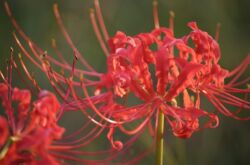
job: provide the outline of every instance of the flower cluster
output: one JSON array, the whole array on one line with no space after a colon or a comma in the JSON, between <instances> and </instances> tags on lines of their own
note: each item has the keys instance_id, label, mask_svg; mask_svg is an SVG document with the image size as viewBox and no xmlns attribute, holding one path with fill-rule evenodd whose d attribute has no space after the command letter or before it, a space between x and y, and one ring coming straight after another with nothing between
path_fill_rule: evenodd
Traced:
<instances>
[{"instance_id":1,"label":"flower cluster","mask_svg":"<svg viewBox=\"0 0 250 165\"><path fill-rule=\"evenodd\" d=\"M243 80L239 79L250 63L250 55L237 67L232 72L220 66L219 61L221 57L219 43L206 32L200 29L194 21L187 24L191 30L188 34L178 38L174 36L173 23L173 15L171 14L169 28L160 27L157 12L157 4L154 0L153 11L155 27L151 32L143 33L133 36L129 36L119 30L113 37L109 36L103 20L98 0L94 0L95 10L90 10L90 17L95 33L106 56L107 71L103 73L98 72L88 64L75 46L64 26L57 5L53 5L57 22L67 42L74 52L74 58L72 64L65 60L58 49L55 41L51 44L60 60L56 60L32 41L21 29L13 17L9 6L5 2L5 8L18 34L14 34L15 40L21 51L33 64L44 72L55 91L63 102L61 106L53 93L40 90L37 100L33 102L32 110L30 111L31 96L29 91L11 88L10 84L0 84L0 94L8 119L0 117L0 130L1 136L0 140L1 152L0 162L18 162L22 163L35 162L58 164L57 158L67 159L87 163L100 163L100 161L90 161L74 157L74 155L101 155L105 153L112 156L104 159L103 163L116 157L115 151L125 151L141 134L147 127L152 137L156 137L159 121L159 113L163 114L165 119L172 131L173 135L180 138L189 138L195 132L205 128L216 128L219 124L218 113L201 106L201 97L205 96L219 112L226 116L241 120L249 120L250 117L241 116L240 112L250 110L250 103L247 99L250 89L240 89L242 85L249 83L249 77ZM58 119L68 111L81 111L88 120L82 128L69 136L62 138L64 129L57 124ZM113 149L99 152L84 152L76 149L82 148L97 138L104 130L108 130L106 136ZM114 136L116 131L123 133L131 138L125 143L121 140L116 140ZM30 74L20 56L21 65L27 76L37 88L40 88ZM75 140L73 136L78 136L92 123L93 128L90 132ZM131 97L141 101L135 105L129 105L125 102ZM18 101L17 114L17 120L15 116L11 101ZM62 68L63 74L53 69L51 63ZM32 55L19 40L19 36L25 41ZM75 67L78 60L85 69ZM70 141L52 143L59 139ZM15 155L9 158L8 154ZM63 153L55 153L59 150ZM237 111L230 110L237 108ZM130 124L130 129L126 126ZM38 137L42 140L37 141Z\"/></svg>"},{"instance_id":2,"label":"flower cluster","mask_svg":"<svg viewBox=\"0 0 250 165\"><path fill-rule=\"evenodd\" d=\"M231 72L221 67L218 63L220 56L220 51L218 43L209 35L198 28L195 22L191 22L187 25L193 30L187 35L180 38L175 38L171 29L163 28L159 28L149 33L143 33L133 37L127 36L121 32L117 32L115 36L109 40L109 44L111 52L107 60L108 71L101 79L98 90L105 88L113 93L113 98L126 96L132 94L144 103L132 107L116 106L115 110L110 109L109 106L103 112L107 113L117 121L125 120L127 122L144 117L146 122L142 122L141 128L149 122L151 114L159 110L163 112L169 124L172 128L174 135L178 137L187 138L191 136L193 132L200 129L199 123L199 118L203 117L207 117L209 121L204 124L204 127L214 128L218 126L219 122L217 115L206 111L201 108L201 94L205 96L222 114L238 119L246 120L250 117L244 118L238 117L236 113L232 112L226 108L226 104L238 107L240 110L249 109L249 102L243 99L236 97L231 93L249 93L249 89L238 89L237 86L248 81L248 79L236 83L236 79L241 75L250 61L250 54L237 69ZM228 85L224 83L226 78L232 78ZM151 72L152 66L155 71L155 76ZM152 45L156 45L156 50L151 49ZM111 104L118 104L114 99ZM152 83L154 78L156 78L156 84ZM188 43L194 43L193 47ZM175 54L174 50L178 51Z\"/></svg>"},{"instance_id":3,"label":"flower cluster","mask_svg":"<svg viewBox=\"0 0 250 165\"><path fill-rule=\"evenodd\" d=\"M31 94L29 90L24 90L16 88L10 89L12 88L5 83L0 83L0 95L3 107L5 111L7 118L0 116L0 121L1 125L0 132L0 146L1 150L0 155L0 164L60 164L54 157L49 154L49 150L55 140L61 139L64 132L64 128L60 127L57 123L57 114L60 109L60 105L54 94L45 90L41 91L38 96L37 100L31 102ZM17 107L13 107L15 102L17 103ZM17 115L13 114L17 113Z\"/></svg>"}]
</instances>

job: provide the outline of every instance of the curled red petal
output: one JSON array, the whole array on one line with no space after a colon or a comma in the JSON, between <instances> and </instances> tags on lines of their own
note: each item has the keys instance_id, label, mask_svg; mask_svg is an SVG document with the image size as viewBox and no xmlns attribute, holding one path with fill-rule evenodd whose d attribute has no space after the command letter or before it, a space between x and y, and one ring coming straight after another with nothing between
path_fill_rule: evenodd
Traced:
<instances>
[{"instance_id":1,"label":"curled red petal","mask_svg":"<svg viewBox=\"0 0 250 165\"><path fill-rule=\"evenodd\" d=\"M193 82L193 79L197 72L201 70L203 67L202 65L193 63L187 63L186 61L184 67L183 65L182 71L179 75L177 79L172 83L172 85L169 90L166 96L165 97L166 100L170 101L175 97L179 95L184 90ZM177 61L179 64L184 62L183 60L178 59Z\"/></svg>"},{"instance_id":2,"label":"curled red petal","mask_svg":"<svg viewBox=\"0 0 250 165\"><path fill-rule=\"evenodd\" d=\"M123 143L120 141L114 141L113 137L114 131L114 127L111 127L109 130L108 135L107 133L107 137L111 144L113 149L118 150L118 151L122 149L123 147Z\"/></svg>"}]
</instances>

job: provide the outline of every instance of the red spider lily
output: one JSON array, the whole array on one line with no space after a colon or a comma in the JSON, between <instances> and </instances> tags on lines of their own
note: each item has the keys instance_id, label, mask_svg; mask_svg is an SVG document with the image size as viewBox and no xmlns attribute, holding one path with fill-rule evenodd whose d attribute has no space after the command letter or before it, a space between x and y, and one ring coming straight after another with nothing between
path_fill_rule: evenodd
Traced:
<instances>
[{"instance_id":1,"label":"red spider lily","mask_svg":"<svg viewBox=\"0 0 250 165\"><path fill-rule=\"evenodd\" d=\"M218 42L206 32L200 30L194 22L190 22L188 25L191 29L190 33L180 38L175 37L173 31L173 17L170 18L170 24L169 28L164 28L160 27L157 13L157 3L154 3L153 13L155 25L155 29L148 33L143 33L133 36L128 36L122 32L117 32L114 37L110 38L103 20L98 0L94 0L97 17L96 21L94 10L91 10L90 16L94 31L107 58L107 73L99 73L93 68L86 61L75 46L64 26L59 13L57 5L54 6L54 12L59 26L69 45L72 49L75 57L73 64L69 64L62 56L55 43L52 45L61 61L57 61L51 56L47 54L25 35L13 17L6 2L5 6L14 26L19 34L27 43L34 56L30 54L19 40L17 35L13 35L23 54L28 58L47 75L52 85L61 98L67 102L65 109L75 110L80 109L87 118L96 125L95 129L100 127L100 131L94 135L98 136L104 128L108 128L107 137L114 149L119 150L126 146L120 141L116 141L113 136L116 129L128 135L135 135L136 138L147 126L154 137L158 122L158 114L162 112L170 126L174 135L181 138L189 138L194 132L204 128L213 128L218 126L219 122L218 116L214 113L206 111L200 104L200 94L205 95L221 114L241 120L248 120L250 117L238 117L239 112L250 109L249 101L247 101L247 95L250 89L239 89L238 86L249 83L249 78L236 82L246 69L250 61L250 54L236 69L231 72L221 67L218 63L220 59L220 50ZM138 99L143 103L132 106L128 106L119 102L119 99L125 99L132 95ZM70 74L69 78L52 69L50 63L57 65ZM131 130L126 129L126 124L141 121L137 127ZM87 70L81 70L74 66L77 58ZM226 105L230 105L240 108L235 112L230 111ZM245 94L245 98L239 98L233 94ZM199 122L203 117L208 119L205 123ZM92 87L96 89L93 94L88 91ZM225 78L231 78L230 83L225 83ZM130 145L136 139L131 139L126 145ZM78 92L81 90L84 95L84 99ZM155 50L150 47L156 45L157 49ZM71 149L75 147L61 147ZM101 25L100 31L97 24ZM153 66L154 74L150 66ZM191 46L190 41L195 45ZM89 107L93 111L88 111ZM44 55L43 59L40 55ZM154 79L157 80L155 84ZM176 49L177 53L173 50Z\"/></svg>"},{"instance_id":2,"label":"red spider lily","mask_svg":"<svg viewBox=\"0 0 250 165\"><path fill-rule=\"evenodd\" d=\"M1 164L18 164L22 163L35 164L60 164L53 156L48 153L48 151L54 140L60 139L65 129L57 125L56 115L60 109L59 103L53 94L47 91L41 91L40 95L38 96L38 100L34 101L32 111L30 112L31 95L29 90L21 90L17 88L11 89L8 85L4 83L0 83L0 94L2 102L2 105L8 118L9 123L8 125L6 121L2 116L1 119L2 126L3 131L1 131L1 158L0 160ZM19 103L16 110L11 103L15 102ZM15 111L17 111L17 118L15 115L9 116L9 114L14 114Z\"/></svg>"},{"instance_id":3,"label":"red spider lily","mask_svg":"<svg viewBox=\"0 0 250 165\"><path fill-rule=\"evenodd\" d=\"M171 51L175 45L179 51L180 54L185 54L183 48L192 50L195 54L195 51L184 42L183 39L175 39L170 29L161 28L148 33L140 34L134 37L128 37L124 34L120 32L113 38L110 41L110 47L114 50L108 58L108 72L104 77L99 88L104 87L112 90L117 97L122 97L132 93L141 100L146 102L137 107L126 108L124 112L117 107L113 113L114 117L119 116L115 113L124 118L122 114L129 115L128 121L136 120L138 118L145 117L145 119L139 127L132 132L136 133L146 125L149 121L150 114L155 112L159 109L164 112L165 116L173 130L174 135L181 137L190 137L193 132L199 130L199 117L206 116L210 118L209 122L204 125L207 127L213 127L218 125L218 120L216 115L201 110L198 104L200 100L197 98L196 105L191 100L187 90L195 76L203 67L202 65L196 62L190 61L182 57L175 57ZM152 81L153 77L149 69L149 64L153 64L155 66L157 82L156 91ZM184 102L183 107L176 105L170 105L176 102L175 101L176 97L183 92ZM158 50L154 51L149 48L153 44L157 44ZM162 32L166 35L160 40L159 38ZM122 129L123 132L131 134L123 129ZM182 38L188 38L186 36Z\"/></svg>"},{"instance_id":4,"label":"red spider lily","mask_svg":"<svg viewBox=\"0 0 250 165\"><path fill-rule=\"evenodd\" d=\"M22 163L29 164L64 164L64 161L74 161L86 164L100 164L111 161L110 159L115 158L118 154L114 152L115 150L111 149L100 151L83 151L83 148L90 144L94 140L104 131L104 127L98 127L89 121L78 130L66 136L62 136L66 129L57 124L66 111L74 110L78 107L88 107L89 105L88 101L83 98L81 102L69 101L64 97L64 103L61 105L54 94L46 90L42 90L34 78L30 76L30 73L27 69L22 59L20 59L21 65L25 71L26 75L30 78L38 91L38 93L29 86L29 85L21 73L19 75L24 84L28 86L30 90L26 89L22 90L18 88L12 88L12 70L13 68L20 73L17 63L12 58L14 52L12 49L10 64L7 68L8 75L7 79L0 70L0 75L4 82L0 84L0 99L7 118L0 116L0 136L0 164L18 164ZM100 95L92 98L91 100L98 104L100 99L103 101L107 100L112 95L108 94ZM31 93L35 96L37 96L37 100L31 101ZM77 155L86 156L86 158L77 159ZM113 141L114 144L119 144L119 141ZM134 141L133 138L129 141Z\"/></svg>"},{"instance_id":5,"label":"red spider lily","mask_svg":"<svg viewBox=\"0 0 250 165\"><path fill-rule=\"evenodd\" d=\"M87 164L95 164L106 161L109 161L114 155L112 150L93 152L95 151L88 152L82 151L82 148L88 145L93 140L98 137L103 130L103 128L99 129L96 127L89 132L85 128L89 126L89 122L79 130L67 136L63 136L65 129L57 124L60 118L60 113L63 107L59 103L54 94L46 90L42 90L39 92L37 100L31 102L31 92L28 90L23 90L16 88L12 88L8 83L0 83L0 96L3 108L4 108L7 119L0 115L0 122L1 126L0 129L0 164L18 164L22 163L29 164L52 164L50 165L64 164L65 160L79 162ZM103 160L77 159L76 155L99 156L110 155ZM85 135L78 137L79 133L85 133ZM17 103L17 107L13 106L16 101ZM67 105L70 107L74 105ZM5 82L8 81L4 78ZM66 105L64 109L67 109ZM13 114L17 113L17 115Z\"/></svg>"}]
</instances>

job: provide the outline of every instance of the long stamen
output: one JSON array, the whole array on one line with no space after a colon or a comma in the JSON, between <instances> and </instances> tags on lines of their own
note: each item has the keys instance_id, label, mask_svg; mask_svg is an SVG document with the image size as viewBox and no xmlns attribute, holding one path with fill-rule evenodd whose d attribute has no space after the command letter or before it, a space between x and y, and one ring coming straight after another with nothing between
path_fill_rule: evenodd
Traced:
<instances>
[{"instance_id":1,"label":"long stamen","mask_svg":"<svg viewBox=\"0 0 250 165\"><path fill-rule=\"evenodd\" d=\"M90 116L82 107L78 101L77 101L77 105L78 107L85 116L91 121L95 124L101 127L106 127L106 125L104 125L100 122L95 119L93 118L95 117ZM72 94L74 99L76 100L80 100L79 99L75 91L74 87L70 84L69 85L70 89L71 87ZM82 79L84 78L80 78ZM82 81L84 80L80 80Z\"/></svg>"},{"instance_id":2,"label":"long stamen","mask_svg":"<svg viewBox=\"0 0 250 165\"><path fill-rule=\"evenodd\" d=\"M94 152L88 151L71 150L65 150L65 148L61 148L60 146L51 146L50 150L64 152L62 153L67 153L81 155L87 155L94 156L100 154L98 155L105 154L110 154L114 152L114 151L110 149L108 150L103 150Z\"/></svg>"},{"instance_id":3,"label":"long stamen","mask_svg":"<svg viewBox=\"0 0 250 165\"><path fill-rule=\"evenodd\" d=\"M11 87L12 89L11 85L12 87L12 71L13 71L12 67L13 55L13 50L14 52L13 48L10 48L10 50L11 50L9 63L7 69L8 75L7 73L8 85L9 83L8 90L8 99L11 105L12 99L12 92Z\"/></svg>"},{"instance_id":4,"label":"long stamen","mask_svg":"<svg viewBox=\"0 0 250 165\"><path fill-rule=\"evenodd\" d=\"M72 141L62 142L56 143L56 145L74 145L79 143L82 144L81 142L85 142L84 143L88 140L88 138L92 139L92 138L96 131L97 132L98 132L98 128L100 127L95 126L94 129L90 129L92 130L88 132L84 132L85 134L86 135L82 136L78 139Z\"/></svg>"},{"instance_id":5,"label":"long stamen","mask_svg":"<svg viewBox=\"0 0 250 165\"><path fill-rule=\"evenodd\" d=\"M19 34L23 37L25 41L28 41L29 39L26 35L21 29L17 22L16 21L13 16L10 8L6 0L4 3L5 9L8 15L9 16L12 23L15 28Z\"/></svg>"},{"instance_id":6,"label":"long stamen","mask_svg":"<svg viewBox=\"0 0 250 165\"><path fill-rule=\"evenodd\" d=\"M86 123L79 129L71 134L67 136L65 136L60 140L65 140L73 138L80 134L82 132L90 125L91 121L92 120L88 120L87 123Z\"/></svg>"},{"instance_id":7,"label":"long stamen","mask_svg":"<svg viewBox=\"0 0 250 165\"><path fill-rule=\"evenodd\" d=\"M233 113L228 110L221 102L220 100L215 97L212 93L209 93L212 91L207 91L207 93L205 95L210 102L223 114L227 116L231 117L238 120L249 120L250 118L250 117L248 117L242 118L237 116Z\"/></svg>"},{"instance_id":8,"label":"long stamen","mask_svg":"<svg viewBox=\"0 0 250 165\"><path fill-rule=\"evenodd\" d=\"M247 68L250 62L250 54L249 54L238 67L237 67L232 71L229 73L228 77L230 77L234 76L227 85L233 85L244 72Z\"/></svg>"},{"instance_id":9,"label":"long stamen","mask_svg":"<svg viewBox=\"0 0 250 165\"><path fill-rule=\"evenodd\" d=\"M104 120L112 124L122 124L125 122L123 121L124 122L118 121L116 121L108 118L101 113L94 104L92 100L91 100L85 85L83 82L82 87L83 91L86 98L90 105L90 106L95 113Z\"/></svg>"},{"instance_id":10,"label":"long stamen","mask_svg":"<svg viewBox=\"0 0 250 165\"><path fill-rule=\"evenodd\" d=\"M13 66L18 75L21 80L27 87L27 88L31 90L32 95L37 95L37 94L27 82L26 79L25 79L20 71L20 70L17 65L15 61L13 61ZM37 90L40 90L37 88L36 86Z\"/></svg>"},{"instance_id":11,"label":"long stamen","mask_svg":"<svg viewBox=\"0 0 250 165\"><path fill-rule=\"evenodd\" d=\"M9 108L7 109L7 113L9 121L10 124L13 132L13 135L16 131L16 128L14 112L12 106L12 75L13 67L12 69L13 59L13 48L11 48L10 58L7 69L7 74L8 90L8 103Z\"/></svg>"},{"instance_id":12,"label":"long stamen","mask_svg":"<svg viewBox=\"0 0 250 165\"><path fill-rule=\"evenodd\" d=\"M172 11L170 11L169 14L170 18L169 19L169 27L172 31L174 34L174 21L175 13Z\"/></svg>"},{"instance_id":13,"label":"long stamen","mask_svg":"<svg viewBox=\"0 0 250 165\"><path fill-rule=\"evenodd\" d=\"M0 69L0 76L3 81L7 84L7 81L2 71Z\"/></svg>"},{"instance_id":14,"label":"long stamen","mask_svg":"<svg viewBox=\"0 0 250 165\"><path fill-rule=\"evenodd\" d=\"M28 52L21 43L19 39L18 38L14 32L13 34L14 38L17 44L26 57L29 58L30 61L37 67L43 71L43 69L41 65L30 56Z\"/></svg>"},{"instance_id":15,"label":"long stamen","mask_svg":"<svg viewBox=\"0 0 250 165\"><path fill-rule=\"evenodd\" d=\"M74 52L76 52L77 55L79 59L85 67L91 71L96 72L93 67L92 67L88 64L84 58L75 46L70 37L63 24L58 8L58 5L56 4L54 4L53 8L54 14L56 18L56 20L66 40Z\"/></svg>"},{"instance_id":16,"label":"long stamen","mask_svg":"<svg viewBox=\"0 0 250 165\"><path fill-rule=\"evenodd\" d=\"M107 58L109 56L109 52L103 40L99 30L98 26L96 22L94 10L92 9L90 9L90 18L92 25L93 28L97 38L103 51Z\"/></svg>"},{"instance_id":17,"label":"long stamen","mask_svg":"<svg viewBox=\"0 0 250 165\"><path fill-rule=\"evenodd\" d=\"M137 133L142 130L147 123L148 123L151 118L153 113L152 114L152 111L150 115L147 115L147 117L143 122L139 124L139 126L132 130L127 130L127 129L122 126L124 125L120 125L117 127L119 127L121 131L129 135L133 135Z\"/></svg>"},{"instance_id":18,"label":"long stamen","mask_svg":"<svg viewBox=\"0 0 250 165\"><path fill-rule=\"evenodd\" d=\"M104 131L104 126L103 128L99 128L101 129L95 134L91 136L91 138L85 141L84 142L84 143L76 144L74 145L58 146L54 145L56 146L50 146L50 149L62 149L67 150L72 149L79 148L83 147L87 145L92 141L98 137L99 137L102 132Z\"/></svg>"},{"instance_id":19,"label":"long stamen","mask_svg":"<svg viewBox=\"0 0 250 165\"><path fill-rule=\"evenodd\" d=\"M220 97L224 98L233 102L237 102L239 103L246 104L250 105L250 102L242 99L230 94L231 93L229 93L222 91L218 90L217 88L211 87L212 91L213 89L214 94L219 96Z\"/></svg>"},{"instance_id":20,"label":"long stamen","mask_svg":"<svg viewBox=\"0 0 250 165\"><path fill-rule=\"evenodd\" d=\"M65 100L65 97L64 92L63 92L57 87L55 81L54 83L53 77L55 80L55 76L54 76L52 68L49 66L49 62L45 59L43 59L42 62L42 66L44 71L46 75L49 80L49 82L58 95L64 100Z\"/></svg>"},{"instance_id":21,"label":"long stamen","mask_svg":"<svg viewBox=\"0 0 250 165\"><path fill-rule=\"evenodd\" d=\"M49 59L47 60L62 68L66 70L71 71L71 69L72 69L70 65L65 65L61 63L50 56L48 54L46 58ZM83 73L89 76L98 77L102 76L101 75L100 73L89 71L78 69L75 68L75 72L77 72L79 74ZM34 47L33 43L30 42L28 43L30 48L31 49L33 54L38 58L40 59L40 55L37 53L41 53L41 54L45 52L43 51L38 50Z\"/></svg>"},{"instance_id":22,"label":"long stamen","mask_svg":"<svg viewBox=\"0 0 250 165\"><path fill-rule=\"evenodd\" d=\"M29 38L21 29L20 27L14 18L11 11L9 6L7 2L5 0L4 5L7 13L10 18L13 25L17 31L21 36L29 45L29 46L32 45L32 47L40 52L45 52L40 48L31 40ZM97 72L93 71L90 72L82 70L76 69L76 72L83 72L87 75L89 75L98 76L99 74ZM38 65L37 64L33 58L32 58L27 51L23 52L35 65L41 69L42 67ZM21 49L23 51L25 50L21 43L20 42L17 38L17 37L14 33L14 37L18 45ZM58 65L59 65L59 62L58 62L51 57L49 55L48 59L54 63ZM67 66L63 65L64 68L68 70L70 70L70 67L66 65ZM61 25L63 26L59 28L63 28L66 34L65 35L69 37L66 31L64 28L63 24ZM79 57L81 62L82 62L86 59L81 59L84 57L80 56ZM71 39L69 38L70 40L71 41L67 41L71 43L72 43L72 45L70 46L74 46ZM39 57L36 57L36 58L40 60ZM63 22L60 20L61 24ZM91 70L90 67L89 70ZM88 64L87 61L86 63ZM59 12L58 13L59 15Z\"/></svg>"},{"instance_id":23,"label":"long stamen","mask_svg":"<svg viewBox=\"0 0 250 165\"><path fill-rule=\"evenodd\" d=\"M65 65L69 65L69 64L65 59L62 54L57 47L57 44L55 39L52 39L51 41L51 45L54 50L55 50L56 54L59 58Z\"/></svg>"},{"instance_id":24,"label":"long stamen","mask_svg":"<svg viewBox=\"0 0 250 165\"><path fill-rule=\"evenodd\" d=\"M218 43L219 39L220 31L221 27L221 23L217 23L216 28L215 37L215 39Z\"/></svg>"},{"instance_id":25,"label":"long stamen","mask_svg":"<svg viewBox=\"0 0 250 165\"><path fill-rule=\"evenodd\" d=\"M99 161L96 160L91 160L93 161L89 160L81 159L74 156L68 155L69 154L56 153L52 153L50 154L58 158L68 160L74 161L79 163L90 164L97 164L95 163Z\"/></svg>"},{"instance_id":26,"label":"long stamen","mask_svg":"<svg viewBox=\"0 0 250 165\"><path fill-rule=\"evenodd\" d=\"M235 83L228 85L226 83L225 88L231 87L235 87L244 85L250 82L250 77L247 77L247 78L243 80L236 83Z\"/></svg>"},{"instance_id":27,"label":"long stamen","mask_svg":"<svg viewBox=\"0 0 250 165\"><path fill-rule=\"evenodd\" d=\"M65 79L64 78L62 73L62 75L54 71L53 74L54 72L53 76L56 81L57 82L59 86L61 86L60 83L60 82L64 83L66 83ZM47 63L50 61L57 65L57 64L63 68L68 69L66 70L71 69L73 68L68 65L66 65L66 66L58 62L53 60L54 59L47 60L48 57L49 59L49 56L46 56ZM32 43L29 43L30 48L33 54L37 57L39 57L40 60L43 64L44 62L45 61L41 61L41 59L38 53L35 48L34 48ZM90 74L92 76L99 76L96 73L92 72L83 71L76 69L73 70L80 72L79 73L85 72L83 73ZM80 83L78 82L73 81L73 84L77 86L80 86ZM60 81L59 83L58 81L59 79ZM43 68L42 70L44 71ZM50 69L52 69L51 67Z\"/></svg>"},{"instance_id":28,"label":"long stamen","mask_svg":"<svg viewBox=\"0 0 250 165\"><path fill-rule=\"evenodd\" d=\"M109 38L109 33L108 35L107 29L104 22L102 15L101 9L100 7L99 0L94 0L95 7L97 15L98 21L100 25L104 38L106 41L107 42Z\"/></svg>"},{"instance_id":29,"label":"long stamen","mask_svg":"<svg viewBox=\"0 0 250 165\"><path fill-rule=\"evenodd\" d=\"M154 23L155 29L161 28L160 27L158 13L158 1L157 0L153 0L153 13Z\"/></svg>"},{"instance_id":30,"label":"long stamen","mask_svg":"<svg viewBox=\"0 0 250 165\"><path fill-rule=\"evenodd\" d=\"M250 89L241 89L229 87L224 87L224 89L226 92L239 93L249 93L250 91ZM247 84L246 82L245 84Z\"/></svg>"},{"instance_id":31,"label":"long stamen","mask_svg":"<svg viewBox=\"0 0 250 165\"><path fill-rule=\"evenodd\" d=\"M24 71L28 78L37 89L39 92L41 89L36 81L33 77L33 76L30 75L30 73L27 68L23 60L22 61L22 57L21 54L18 54L19 60L22 67Z\"/></svg>"}]
</instances>

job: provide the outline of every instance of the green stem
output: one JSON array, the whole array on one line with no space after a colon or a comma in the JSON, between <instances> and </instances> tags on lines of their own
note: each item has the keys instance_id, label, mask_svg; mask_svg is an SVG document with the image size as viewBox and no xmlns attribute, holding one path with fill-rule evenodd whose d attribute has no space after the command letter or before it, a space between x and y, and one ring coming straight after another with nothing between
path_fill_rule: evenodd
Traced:
<instances>
[{"instance_id":1,"label":"green stem","mask_svg":"<svg viewBox=\"0 0 250 165\"><path fill-rule=\"evenodd\" d=\"M8 152L12 144L16 141L20 140L20 138L16 136L17 137L12 136L10 137L9 137L6 143L2 149L1 151L0 149L0 160L4 159L4 158Z\"/></svg>"},{"instance_id":2,"label":"green stem","mask_svg":"<svg viewBox=\"0 0 250 165\"><path fill-rule=\"evenodd\" d=\"M163 165L163 158L164 140L163 136L164 130L164 114L160 111L158 115L158 126L157 130L156 143L156 165Z\"/></svg>"},{"instance_id":3,"label":"green stem","mask_svg":"<svg viewBox=\"0 0 250 165\"><path fill-rule=\"evenodd\" d=\"M2 150L0 152L0 160L2 160L6 155L12 143L13 142L11 138L9 138Z\"/></svg>"}]
</instances>

